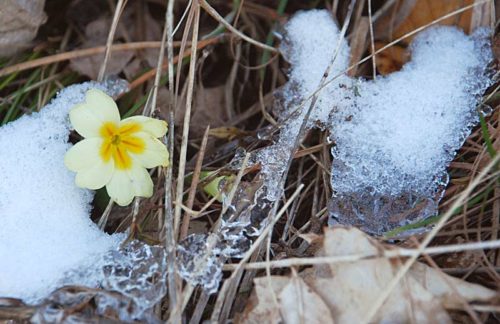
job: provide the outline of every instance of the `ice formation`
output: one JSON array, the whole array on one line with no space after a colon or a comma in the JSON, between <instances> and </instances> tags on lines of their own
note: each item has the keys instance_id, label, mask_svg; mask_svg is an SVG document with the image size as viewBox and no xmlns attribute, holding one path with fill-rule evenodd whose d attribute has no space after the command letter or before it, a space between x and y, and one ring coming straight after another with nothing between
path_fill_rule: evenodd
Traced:
<instances>
[{"instance_id":1,"label":"ice formation","mask_svg":"<svg viewBox=\"0 0 500 324\"><path fill-rule=\"evenodd\" d=\"M335 54L337 54L331 68L327 86L322 89L307 123L307 129L316 125L324 126L329 119L330 114L338 108L346 105L350 101L348 91L338 91L343 88L349 88L352 80L341 73L348 67L350 50L346 41L341 37L339 29L327 10L311 10L297 13L286 25L286 34L281 50L286 59L290 62L289 81L278 95L278 100L276 109L281 127L275 144L260 151L255 160L261 163L262 173L264 177L267 198L272 201L278 199L280 189L277 185L286 169L288 161L295 145L295 140L299 135L300 128L313 99L303 100L311 97L318 88L323 75Z\"/></svg>"},{"instance_id":2,"label":"ice formation","mask_svg":"<svg viewBox=\"0 0 500 324\"><path fill-rule=\"evenodd\" d=\"M340 221L358 225L372 232L381 233L394 227L418 220L437 213L437 204L448 181L447 167L479 118L477 108L478 100L490 82L485 69L491 57L487 32L481 29L470 37L455 27L435 27L420 33L411 45L411 60L400 71L374 81L360 81L357 86L358 93L348 111L351 116L349 122L334 119L331 133L336 145L333 150L332 185L337 194L332 203L332 215Z\"/></svg>"},{"instance_id":3,"label":"ice formation","mask_svg":"<svg viewBox=\"0 0 500 324\"><path fill-rule=\"evenodd\" d=\"M379 234L391 228L434 214L443 189L447 182L446 168L478 119L476 108L479 97L491 82L485 68L492 57L486 30L479 30L470 37L455 27L433 27L419 34L411 46L412 59L400 71L373 81L350 78L341 72L348 68L349 48L343 41L329 76L330 81L318 94L318 98L307 123L307 128L319 127L328 129L333 143L332 186L336 194L330 206L331 221L360 226L370 232ZM276 143L258 152L256 161L261 162L268 199L276 200L277 189L275 185L284 172L312 96L337 49L341 35L332 17L327 11L314 10L297 13L285 27L285 39L281 50L290 63L289 81L278 94L278 115L281 127Z\"/></svg>"},{"instance_id":4,"label":"ice formation","mask_svg":"<svg viewBox=\"0 0 500 324\"><path fill-rule=\"evenodd\" d=\"M270 209L281 193L280 180L284 176L300 135L302 124L306 130L316 127L327 130L333 143L332 186L335 192L329 207L331 222L358 226L369 232L379 234L408 222L433 215L447 181L446 168L478 119L476 108L479 97L490 83L486 67L491 57L486 30L478 31L471 37L454 27L435 27L421 33L411 46L412 60L399 72L370 81L347 77L349 49L330 13L324 9L298 12L285 26L285 37L280 50L291 65L288 73L289 81L277 94L275 109L279 124L279 132L271 145L253 152L250 163L261 164L261 173L248 188L240 184L237 206L230 205L222 229L234 227L238 229L230 239L220 231L211 238L218 237L219 242L211 247L208 243L208 237L197 233L188 237L178 246L179 268L181 276L193 285L200 285L208 292L215 292L222 277L222 265L227 258L240 258L250 246L250 238L259 234L268 221ZM244 154L238 152L229 167L240 169ZM331 63L327 84L319 89L324 74ZM306 122L305 119L315 94L317 99Z\"/></svg>"},{"instance_id":5,"label":"ice formation","mask_svg":"<svg viewBox=\"0 0 500 324\"><path fill-rule=\"evenodd\" d=\"M154 294L163 295L161 287L151 287L149 281L153 275L156 283L165 284L161 277L164 272L163 258L153 247L132 245L120 249L124 235L109 235L99 230L89 218L93 194L87 190L77 188L74 183L74 174L64 167L63 158L70 145L68 138L70 130L68 111L72 106L84 100L85 92L90 88L98 88L114 96L125 90L128 86L120 82L112 81L100 84L92 82L72 86L62 90L55 99L38 113L25 116L0 128L0 297L19 297L30 303L36 303L57 288L70 284L98 286L118 291L131 298L137 303L140 310L152 305L147 303L155 301Z\"/></svg>"}]
</instances>

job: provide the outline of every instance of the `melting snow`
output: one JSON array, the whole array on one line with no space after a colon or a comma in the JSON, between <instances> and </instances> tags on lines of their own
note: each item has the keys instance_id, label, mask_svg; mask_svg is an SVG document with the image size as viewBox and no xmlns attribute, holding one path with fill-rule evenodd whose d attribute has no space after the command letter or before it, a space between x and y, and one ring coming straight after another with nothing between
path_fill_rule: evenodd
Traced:
<instances>
[{"instance_id":1,"label":"melting snow","mask_svg":"<svg viewBox=\"0 0 500 324\"><path fill-rule=\"evenodd\" d=\"M128 87L122 82L111 81L103 84L92 82L71 86L61 91L56 98L39 112L21 118L0 128L0 297L19 297L30 303L35 303L47 296L55 289L67 284L94 286L118 291L133 299L137 306L135 317L140 317L143 311L154 304L165 292L165 260L163 248L150 247L139 242L133 242L123 249L119 247L125 235L109 235L99 230L89 217L93 193L75 186L73 173L66 169L63 162L64 155L71 145L67 142L70 129L68 110L77 103L84 101L85 93L89 88L98 88L115 97Z\"/></svg>"},{"instance_id":2,"label":"melting snow","mask_svg":"<svg viewBox=\"0 0 500 324\"><path fill-rule=\"evenodd\" d=\"M348 68L349 49L344 40L330 74L330 83L321 90L308 122L308 128L316 127L327 128L333 143L332 186L336 194L330 207L331 221L360 226L373 233L381 233L393 227L435 214L443 189L447 183L446 168L478 120L477 106L479 97L491 83L485 69L491 57L487 30L480 30L470 37L455 27L434 27L420 33L411 46L412 59L400 71L373 81L350 78L341 72ZM258 153L257 160L261 161L269 199L276 200L276 183L286 169L286 163L313 95L336 50L340 35L339 30L328 11L313 10L296 14L285 27L285 39L282 50L290 62L289 81L278 95L278 112L281 129L276 143Z\"/></svg>"}]
</instances>

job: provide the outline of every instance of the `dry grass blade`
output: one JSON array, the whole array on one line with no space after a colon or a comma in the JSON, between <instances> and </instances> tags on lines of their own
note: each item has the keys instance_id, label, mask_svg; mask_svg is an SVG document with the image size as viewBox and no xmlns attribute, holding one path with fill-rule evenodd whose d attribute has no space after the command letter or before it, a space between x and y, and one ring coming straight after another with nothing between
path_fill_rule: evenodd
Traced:
<instances>
[{"instance_id":1,"label":"dry grass blade","mask_svg":"<svg viewBox=\"0 0 500 324\"><path fill-rule=\"evenodd\" d=\"M174 217L174 234L176 238L179 232L181 208L184 185L184 181L186 162L187 149L190 123L191 112L193 101L194 86L196 67L199 21L200 9L198 1L194 1L191 8L194 16L192 39L192 50L188 76L188 86L185 111L182 134L181 146L180 150L179 159L177 183L175 201L176 203Z\"/></svg>"},{"instance_id":2,"label":"dry grass blade","mask_svg":"<svg viewBox=\"0 0 500 324\"><path fill-rule=\"evenodd\" d=\"M101 66L97 80L100 82L104 80L107 64L109 60L111 53L111 45L112 45L119 19L125 7L127 0L118 0L117 6L116 6L111 27L108 36L107 40L104 60Z\"/></svg>"},{"instance_id":3,"label":"dry grass blade","mask_svg":"<svg viewBox=\"0 0 500 324\"><path fill-rule=\"evenodd\" d=\"M219 15L217 11L206 2L206 0L200 0L200 4L207 12L210 15L216 20L223 25L230 31L238 37L256 46L274 53L278 52L275 48L254 40L239 31L226 21L225 21L223 17Z\"/></svg>"}]
</instances>

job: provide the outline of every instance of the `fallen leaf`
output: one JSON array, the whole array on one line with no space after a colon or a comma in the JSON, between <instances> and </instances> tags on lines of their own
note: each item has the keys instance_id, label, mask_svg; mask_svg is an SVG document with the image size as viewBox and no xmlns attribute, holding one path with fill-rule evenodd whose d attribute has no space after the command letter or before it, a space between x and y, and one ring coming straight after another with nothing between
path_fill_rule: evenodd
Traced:
<instances>
[{"instance_id":1,"label":"fallen leaf","mask_svg":"<svg viewBox=\"0 0 500 324\"><path fill-rule=\"evenodd\" d=\"M398 45L394 45L387 49L376 55L376 63L377 71L382 75L387 75L396 71L399 71L404 64L405 64L409 57L408 53L406 49ZM375 42L374 46L376 51L388 44L384 42Z\"/></svg>"},{"instance_id":2,"label":"fallen leaf","mask_svg":"<svg viewBox=\"0 0 500 324\"><path fill-rule=\"evenodd\" d=\"M419 0L415 2L409 15L395 30L392 39L396 39L402 36L434 21L448 14L472 4L475 0L449 0L445 1L425 0ZM452 25L462 28L467 34L469 31L471 22L472 10L465 10L467 11L454 15L439 22L439 25ZM409 44L415 35L413 35L404 39L403 43Z\"/></svg>"},{"instance_id":3,"label":"fallen leaf","mask_svg":"<svg viewBox=\"0 0 500 324\"><path fill-rule=\"evenodd\" d=\"M226 113L225 86L206 88L201 85L199 85L195 91L195 95L191 118L190 129L190 137L198 138L203 136L205 129L209 124L211 129L220 127L225 125L228 118ZM185 105L183 101L179 106L179 107L183 108L177 112L175 116L177 125L182 125L185 113Z\"/></svg>"},{"instance_id":4,"label":"fallen leaf","mask_svg":"<svg viewBox=\"0 0 500 324\"><path fill-rule=\"evenodd\" d=\"M333 323L334 321L328 307L322 299L298 276L293 276L291 279L278 295L282 317L286 323L308 323L312 324L317 323Z\"/></svg>"},{"instance_id":5,"label":"fallen leaf","mask_svg":"<svg viewBox=\"0 0 500 324\"><path fill-rule=\"evenodd\" d=\"M255 278L255 289L251 298L255 304L248 305L240 319L239 323L264 322L276 323L278 314L284 323L296 323L300 321L299 311L317 321L341 323L357 323L363 321L370 306L375 303L401 268L403 260L380 257L347 262L318 265L300 273L301 281L294 277ZM481 286L455 278L422 263L415 263L397 285L372 320L373 323L452 323L447 309L465 310L465 303L490 301L499 296L496 292ZM394 247L381 244L358 229L335 228L325 230L323 247L319 253L323 256L372 255L380 255L383 251ZM301 296L308 296L309 300L300 299Z\"/></svg>"},{"instance_id":6,"label":"fallen leaf","mask_svg":"<svg viewBox=\"0 0 500 324\"><path fill-rule=\"evenodd\" d=\"M218 127L209 130L209 135L221 139L225 139L230 141L236 138L247 136L252 134L251 133L239 129L235 127Z\"/></svg>"},{"instance_id":7,"label":"fallen leaf","mask_svg":"<svg viewBox=\"0 0 500 324\"><path fill-rule=\"evenodd\" d=\"M81 48L88 48L106 45L106 42L111 20L107 18L100 18L86 25L85 34L87 37ZM86 57L77 58L70 60L70 67L75 71L87 76L92 79L97 79L101 65L104 59L104 53L102 53ZM115 55L111 55L106 68L107 74L115 75L121 72L127 65L134 55L133 51L122 51L119 53L115 53ZM123 26L119 23L115 38L122 37Z\"/></svg>"},{"instance_id":8,"label":"fallen leaf","mask_svg":"<svg viewBox=\"0 0 500 324\"><path fill-rule=\"evenodd\" d=\"M454 0L444 1L422 0L400 0L395 2L392 6L382 6L381 11L374 14L377 19L374 23L375 50L377 50L398 38L403 36L448 14L472 4L475 0ZM489 25L490 13L491 8L490 3L483 3L483 4L438 22L439 25L453 25L463 29L466 33L480 26L485 26ZM376 60L377 71L382 75L386 75L399 70L402 66L409 58L405 47L410 44L415 35L403 39L402 41L377 55Z\"/></svg>"},{"instance_id":9,"label":"fallen leaf","mask_svg":"<svg viewBox=\"0 0 500 324\"><path fill-rule=\"evenodd\" d=\"M45 0L33 0L29 1L21 0L2 0L0 7L0 56L10 56L23 49L27 48L36 35L39 27L46 21L46 16L43 10L45 4Z\"/></svg>"},{"instance_id":10,"label":"fallen leaf","mask_svg":"<svg viewBox=\"0 0 500 324\"><path fill-rule=\"evenodd\" d=\"M290 280L288 277L283 277L273 276L269 278L263 277L254 279L254 290L249 300L245 310L241 316L236 318L237 323L255 324L268 323L281 323L280 307L277 298L277 294L283 290Z\"/></svg>"},{"instance_id":11,"label":"fallen leaf","mask_svg":"<svg viewBox=\"0 0 500 324\"><path fill-rule=\"evenodd\" d=\"M130 42L139 41L159 41L161 38L161 29L159 25L151 15L147 9L137 12L134 6L128 6L125 10L118 24L114 39L114 44L126 41ZM112 53L107 65L106 70L107 74L114 75L124 72L127 78L134 78L143 68L142 64L147 67L151 68L156 66L158 58L158 49L143 49L145 50L127 51L123 51ZM100 46L105 46L111 24L111 17L101 17L89 23L85 27L85 40L79 48L90 48ZM96 79L98 75L100 67L104 59L104 52L87 57L77 58L70 60L70 67L74 70L91 78ZM137 23L137 19L140 15L140 20L141 24Z\"/></svg>"}]
</instances>

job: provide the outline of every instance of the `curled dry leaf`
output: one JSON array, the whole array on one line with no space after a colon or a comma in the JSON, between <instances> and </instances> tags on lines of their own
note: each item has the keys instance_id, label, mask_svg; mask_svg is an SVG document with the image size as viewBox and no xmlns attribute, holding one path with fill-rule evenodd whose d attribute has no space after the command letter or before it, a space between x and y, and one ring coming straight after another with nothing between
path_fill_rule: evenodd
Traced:
<instances>
[{"instance_id":1,"label":"curled dry leaf","mask_svg":"<svg viewBox=\"0 0 500 324\"><path fill-rule=\"evenodd\" d=\"M300 274L303 279L285 277L255 278L255 289L250 303L240 319L239 323L251 323L255 322L276 323L280 321L295 323L301 318L297 316L299 308L306 318L314 318L324 322L347 323L357 323L362 321L368 305L373 305L394 277L402 265L402 260L381 257L356 261L316 266L312 269L307 269ZM452 322L446 309L463 310L467 302L487 302L498 296L496 292L476 284L472 284L445 274L422 263L415 263L390 295L373 320L374 323L390 322L400 323L409 322L448 323ZM320 252L321 256L376 255L389 247L384 246L357 229L336 228L325 230L323 248ZM309 301L298 298L299 291L301 298L308 295ZM329 312L322 309L325 304ZM289 300L294 297L294 304Z\"/></svg>"},{"instance_id":2,"label":"curled dry leaf","mask_svg":"<svg viewBox=\"0 0 500 324\"><path fill-rule=\"evenodd\" d=\"M0 4L0 56L9 56L25 48L27 48L36 35L39 27L46 21L46 16L43 10L45 2L45 0L33 0L29 1L23 0L2 0Z\"/></svg>"}]
</instances>

